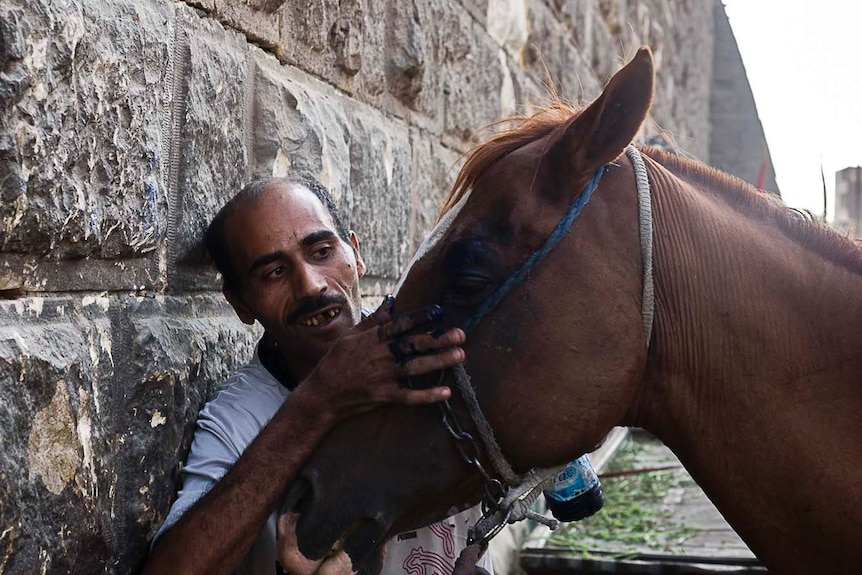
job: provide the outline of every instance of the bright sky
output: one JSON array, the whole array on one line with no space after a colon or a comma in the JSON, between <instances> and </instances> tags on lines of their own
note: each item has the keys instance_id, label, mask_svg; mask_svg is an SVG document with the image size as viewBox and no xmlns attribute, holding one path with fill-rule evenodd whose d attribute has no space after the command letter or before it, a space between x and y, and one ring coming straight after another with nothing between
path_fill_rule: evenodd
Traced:
<instances>
[{"instance_id":1,"label":"bright sky","mask_svg":"<svg viewBox=\"0 0 862 575\"><path fill-rule=\"evenodd\" d=\"M822 213L821 161L826 176L828 211L830 222L834 213L834 173L846 167L862 165L862 0L723 0L743 59L776 171L777 181L784 200L790 206L809 209L816 214Z\"/></svg>"}]
</instances>

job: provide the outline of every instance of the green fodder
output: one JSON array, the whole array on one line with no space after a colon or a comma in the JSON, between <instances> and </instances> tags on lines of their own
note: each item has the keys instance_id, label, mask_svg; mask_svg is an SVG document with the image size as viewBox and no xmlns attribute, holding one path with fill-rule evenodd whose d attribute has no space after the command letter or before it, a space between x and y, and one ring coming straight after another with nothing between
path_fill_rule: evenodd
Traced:
<instances>
[{"instance_id":1,"label":"green fodder","mask_svg":"<svg viewBox=\"0 0 862 575\"><path fill-rule=\"evenodd\" d=\"M695 484L682 468L606 478L602 480L605 501L604 506L597 514L578 522L564 523L550 535L546 546L568 550L585 557L591 556L591 552L598 549L622 557L639 553L656 551L671 552L699 531L671 521L671 507L662 504L672 489L677 491ZM662 445L653 439L644 439L638 434L619 448L606 469L607 473L651 466L642 463L645 450L654 451ZM670 463L675 461L665 461L655 465Z\"/></svg>"}]
</instances>

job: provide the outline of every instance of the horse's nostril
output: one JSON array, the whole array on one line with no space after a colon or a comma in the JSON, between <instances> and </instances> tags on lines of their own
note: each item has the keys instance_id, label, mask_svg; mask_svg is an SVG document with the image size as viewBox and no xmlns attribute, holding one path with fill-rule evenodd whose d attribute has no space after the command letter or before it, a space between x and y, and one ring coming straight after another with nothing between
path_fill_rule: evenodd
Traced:
<instances>
[{"instance_id":1,"label":"horse's nostril","mask_svg":"<svg viewBox=\"0 0 862 575\"><path fill-rule=\"evenodd\" d=\"M307 478L300 476L292 483L282 501L279 513L282 514L292 510L301 513L305 510L300 507L308 507L311 503L311 497L304 497L311 489L311 483Z\"/></svg>"}]
</instances>

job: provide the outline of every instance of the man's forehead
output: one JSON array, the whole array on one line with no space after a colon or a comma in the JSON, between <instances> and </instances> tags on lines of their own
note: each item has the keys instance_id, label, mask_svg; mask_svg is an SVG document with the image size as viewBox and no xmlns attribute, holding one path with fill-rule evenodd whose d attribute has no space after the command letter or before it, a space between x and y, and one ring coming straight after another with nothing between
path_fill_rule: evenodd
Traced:
<instances>
[{"instance_id":1,"label":"man's forehead","mask_svg":"<svg viewBox=\"0 0 862 575\"><path fill-rule=\"evenodd\" d=\"M259 196L237 207L226 221L225 232L231 256L238 270L246 269L261 257L278 253L288 253L306 244L306 237L320 237L323 232L339 238L332 215L315 194L304 185L279 182L267 186Z\"/></svg>"},{"instance_id":2,"label":"man's forehead","mask_svg":"<svg viewBox=\"0 0 862 575\"><path fill-rule=\"evenodd\" d=\"M235 223L248 224L247 220L252 219L258 221L262 218L268 220L272 218L285 224L290 223L300 224L302 220L309 220L325 227L335 229L335 222L330 212L319 197L306 186L297 182L276 181L267 185L260 195L238 207L234 214Z\"/></svg>"}]
</instances>

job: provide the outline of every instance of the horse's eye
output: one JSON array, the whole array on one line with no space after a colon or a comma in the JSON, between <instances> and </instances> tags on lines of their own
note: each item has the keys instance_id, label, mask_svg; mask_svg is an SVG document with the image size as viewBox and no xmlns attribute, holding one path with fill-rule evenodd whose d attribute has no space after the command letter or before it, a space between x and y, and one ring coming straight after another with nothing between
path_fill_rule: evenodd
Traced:
<instances>
[{"instance_id":1,"label":"horse's eye","mask_svg":"<svg viewBox=\"0 0 862 575\"><path fill-rule=\"evenodd\" d=\"M452 245L442 259L441 272L446 279L446 298L451 304L467 306L475 304L483 295L490 283L496 267L497 258L496 251L486 242L474 239L460 241Z\"/></svg>"},{"instance_id":2,"label":"horse's eye","mask_svg":"<svg viewBox=\"0 0 862 575\"><path fill-rule=\"evenodd\" d=\"M488 278L477 274L460 274L453 279L450 288L452 294L458 296L468 296L475 295L485 290L489 282Z\"/></svg>"}]
</instances>

